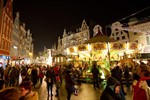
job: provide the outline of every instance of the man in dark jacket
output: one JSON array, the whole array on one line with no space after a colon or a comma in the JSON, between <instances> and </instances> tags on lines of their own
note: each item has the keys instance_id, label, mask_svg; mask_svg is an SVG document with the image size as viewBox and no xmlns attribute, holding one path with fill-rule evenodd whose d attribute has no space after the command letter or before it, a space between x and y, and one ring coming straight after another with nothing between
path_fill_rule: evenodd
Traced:
<instances>
[{"instance_id":1,"label":"man in dark jacket","mask_svg":"<svg viewBox=\"0 0 150 100\"><path fill-rule=\"evenodd\" d=\"M54 79L55 75L54 77L54 72L52 67L50 67L52 68L48 67L46 73L46 81L47 85L48 97L49 95L49 89L51 93L51 96L53 96L52 90L53 88Z\"/></svg>"},{"instance_id":2,"label":"man in dark jacket","mask_svg":"<svg viewBox=\"0 0 150 100\"><path fill-rule=\"evenodd\" d=\"M120 90L120 82L113 77L109 77L107 81L107 85L103 92L102 93L100 97L100 100L125 100L125 98L123 94Z\"/></svg>"},{"instance_id":3,"label":"man in dark jacket","mask_svg":"<svg viewBox=\"0 0 150 100\"><path fill-rule=\"evenodd\" d=\"M99 82L98 81L100 73L99 72L98 67L97 69L96 64L93 64L93 67L91 71L93 76L93 84L95 89L96 87L99 88Z\"/></svg>"}]
</instances>

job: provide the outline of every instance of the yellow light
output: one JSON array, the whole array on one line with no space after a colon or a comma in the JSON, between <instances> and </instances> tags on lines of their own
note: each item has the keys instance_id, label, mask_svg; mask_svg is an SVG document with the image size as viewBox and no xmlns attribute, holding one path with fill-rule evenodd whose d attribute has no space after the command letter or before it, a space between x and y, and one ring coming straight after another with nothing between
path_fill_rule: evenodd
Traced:
<instances>
[{"instance_id":1,"label":"yellow light","mask_svg":"<svg viewBox=\"0 0 150 100\"><path fill-rule=\"evenodd\" d=\"M69 48L67 48L67 54L70 54Z\"/></svg>"},{"instance_id":2,"label":"yellow light","mask_svg":"<svg viewBox=\"0 0 150 100\"><path fill-rule=\"evenodd\" d=\"M92 46L90 44L86 45L88 46L88 51L91 51L92 50Z\"/></svg>"},{"instance_id":3,"label":"yellow light","mask_svg":"<svg viewBox=\"0 0 150 100\"><path fill-rule=\"evenodd\" d=\"M127 41L126 46L126 50L129 50L129 43Z\"/></svg>"},{"instance_id":4,"label":"yellow light","mask_svg":"<svg viewBox=\"0 0 150 100\"><path fill-rule=\"evenodd\" d=\"M29 56L32 56L33 55L30 51L29 54Z\"/></svg>"},{"instance_id":5,"label":"yellow light","mask_svg":"<svg viewBox=\"0 0 150 100\"><path fill-rule=\"evenodd\" d=\"M77 51L77 47L76 46L73 47L76 54Z\"/></svg>"}]
</instances>

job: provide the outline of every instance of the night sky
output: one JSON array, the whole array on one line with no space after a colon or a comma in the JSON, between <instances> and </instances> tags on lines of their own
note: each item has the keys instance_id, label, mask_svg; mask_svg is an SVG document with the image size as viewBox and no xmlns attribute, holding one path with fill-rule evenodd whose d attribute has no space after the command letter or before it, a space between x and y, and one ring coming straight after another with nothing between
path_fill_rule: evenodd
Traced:
<instances>
[{"instance_id":1,"label":"night sky","mask_svg":"<svg viewBox=\"0 0 150 100\"><path fill-rule=\"evenodd\" d=\"M13 9L14 17L15 19L15 14L18 10L20 13L20 18L21 22L25 22L26 24L26 29L30 29L31 32L33 36L34 50L34 54L37 55L39 51L43 51L44 46L48 47L49 48L55 43L57 43L58 36L62 36L65 27L68 31L72 31L68 29L71 29L75 27L75 29L79 27L84 19L89 23L96 23L102 26L103 27L109 24L122 19L123 18L128 16L136 12L149 6L150 6L149 0L102 0L90 2L91 1L84 1L82 2L70 0L71 1L66 1L38 0L13 0Z\"/></svg>"}]
</instances>

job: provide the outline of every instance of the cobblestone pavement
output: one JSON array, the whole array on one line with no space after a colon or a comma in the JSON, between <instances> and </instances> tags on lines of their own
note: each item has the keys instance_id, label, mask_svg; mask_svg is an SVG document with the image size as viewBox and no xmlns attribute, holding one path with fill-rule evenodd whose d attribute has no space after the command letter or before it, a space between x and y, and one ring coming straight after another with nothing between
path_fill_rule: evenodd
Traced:
<instances>
[{"instance_id":1,"label":"cobblestone pavement","mask_svg":"<svg viewBox=\"0 0 150 100\"><path fill-rule=\"evenodd\" d=\"M100 89L94 89L92 84L86 83L82 83L79 87L79 92L77 96L73 94L71 97L71 100L100 100L100 96L102 92L103 88L102 90L102 86ZM63 83L60 89L60 93L59 97L55 97L55 93L56 95L55 90L56 89L54 84L53 89L53 96L49 96L48 98L48 96L46 88L46 83L44 82L43 81L42 85L37 85L36 88L33 89L33 90L38 92L39 96L39 100L66 100L67 93L66 92L64 82ZM126 100L133 100L131 99L132 97L132 90L131 88L127 89L126 87L124 88L127 93L126 98Z\"/></svg>"}]
</instances>

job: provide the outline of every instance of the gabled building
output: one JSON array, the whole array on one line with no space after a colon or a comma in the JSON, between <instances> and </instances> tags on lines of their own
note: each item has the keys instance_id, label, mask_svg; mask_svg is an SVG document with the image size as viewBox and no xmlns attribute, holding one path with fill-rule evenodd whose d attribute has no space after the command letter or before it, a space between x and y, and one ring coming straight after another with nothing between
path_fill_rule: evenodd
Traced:
<instances>
[{"instance_id":1,"label":"gabled building","mask_svg":"<svg viewBox=\"0 0 150 100\"><path fill-rule=\"evenodd\" d=\"M110 38L114 38L112 39L123 42L128 42L129 40L128 31L124 30L122 30L119 28L123 26L122 25L120 22L116 22L112 24L111 28L112 32L110 36Z\"/></svg>"},{"instance_id":2,"label":"gabled building","mask_svg":"<svg viewBox=\"0 0 150 100\"><path fill-rule=\"evenodd\" d=\"M7 0L5 5L3 2L3 1L0 1L1 2L2 2L2 6L0 3L1 6L0 9L1 7L0 12L1 14L0 17L1 15L0 20L0 61L3 65L4 67L8 62L9 64L10 54L11 40L12 28L13 20L13 16L12 12L13 12L12 10L13 0Z\"/></svg>"},{"instance_id":3,"label":"gabled building","mask_svg":"<svg viewBox=\"0 0 150 100\"><path fill-rule=\"evenodd\" d=\"M20 24L19 15L19 11L18 13L17 11L16 16L14 20L12 32L12 35L11 40L12 40L11 44L10 53L11 59L18 59L19 55L19 51L20 37Z\"/></svg>"},{"instance_id":4,"label":"gabled building","mask_svg":"<svg viewBox=\"0 0 150 100\"><path fill-rule=\"evenodd\" d=\"M69 47L78 45L83 44L88 40L90 39L90 32L89 27L86 22L87 21L83 20L81 25L82 26L78 28L74 30L76 31L73 31L67 32L65 28L63 34L62 39L59 38L58 40L58 44L57 48L58 46L57 50L62 50L60 51L62 52L59 51L58 54L62 54L66 55L67 53L67 52L63 50L65 50Z\"/></svg>"}]
</instances>

